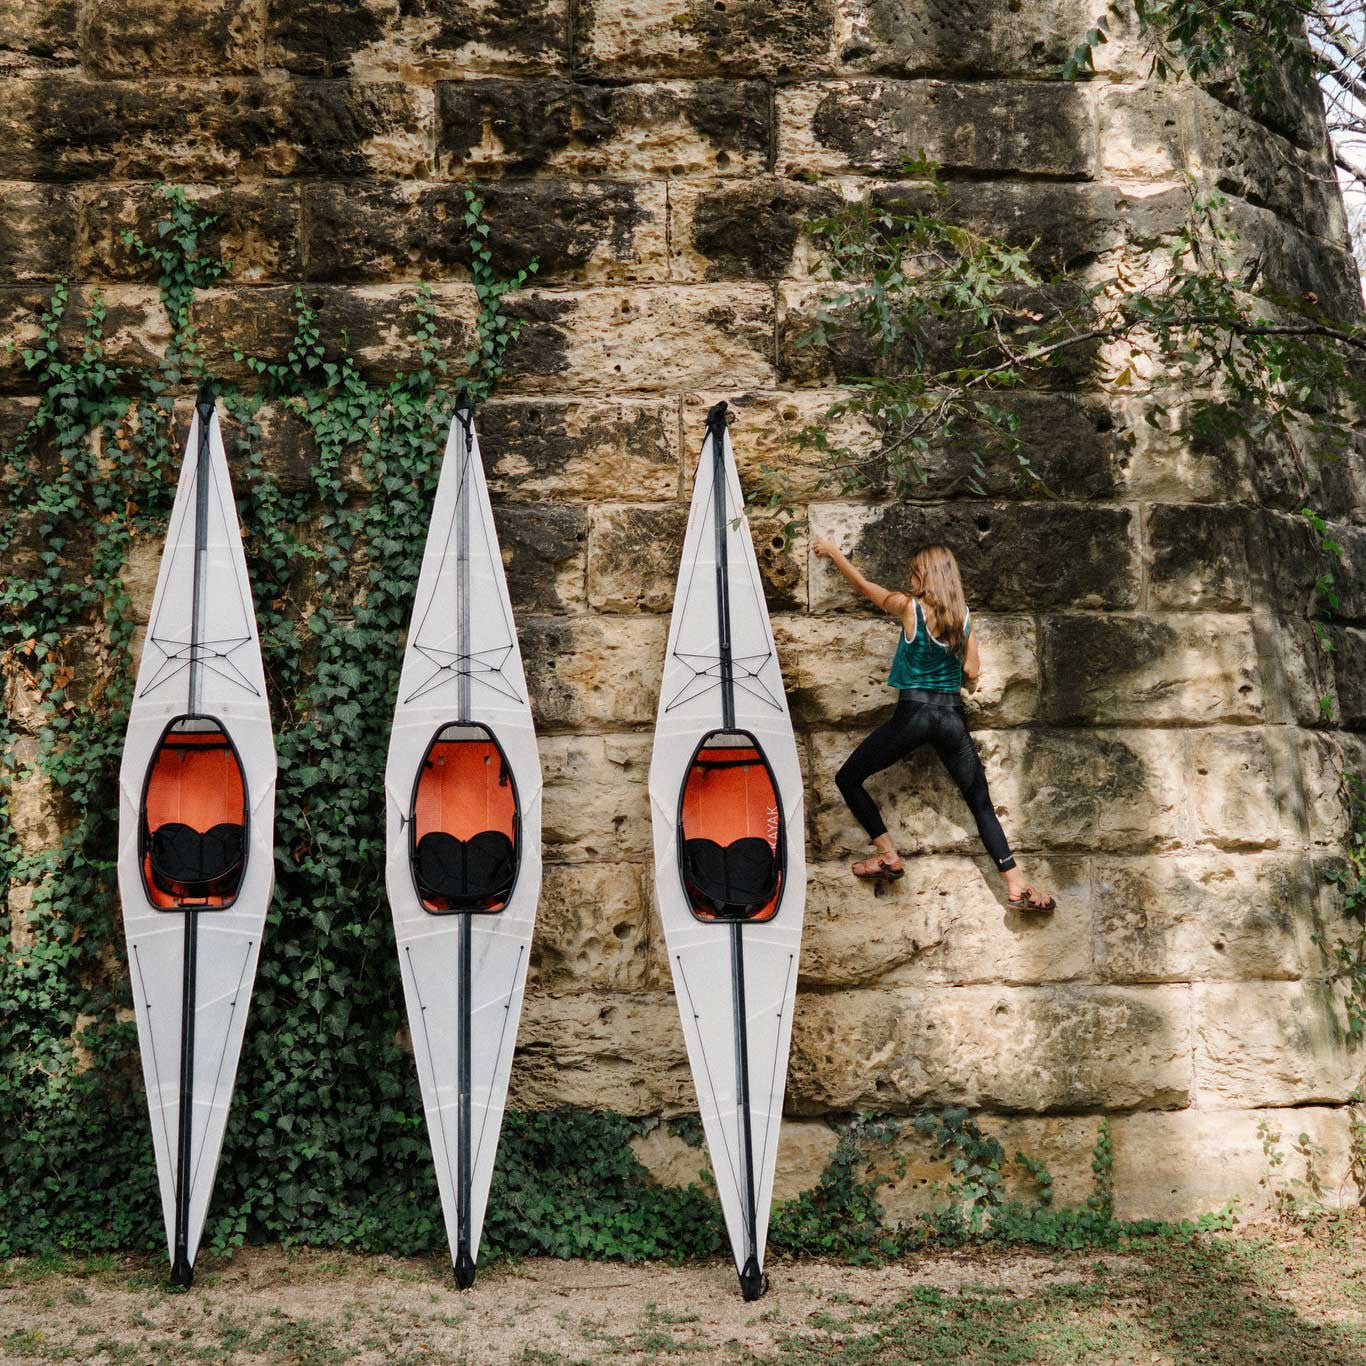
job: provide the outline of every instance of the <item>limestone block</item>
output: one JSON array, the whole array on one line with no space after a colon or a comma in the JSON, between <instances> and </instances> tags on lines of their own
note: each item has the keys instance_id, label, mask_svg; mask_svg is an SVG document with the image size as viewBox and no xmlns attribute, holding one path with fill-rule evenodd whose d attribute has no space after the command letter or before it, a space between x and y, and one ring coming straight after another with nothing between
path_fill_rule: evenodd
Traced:
<instances>
[{"instance_id":1,"label":"limestone block","mask_svg":"<svg viewBox=\"0 0 1366 1366\"><path fill-rule=\"evenodd\" d=\"M753 81L677 81L608 86L549 79L536 81L454 81L437 84L437 162L444 175L520 173L544 169L574 176L650 177L764 170L769 143L769 114L766 87Z\"/></svg>"},{"instance_id":2,"label":"limestone block","mask_svg":"<svg viewBox=\"0 0 1366 1366\"><path fill-rule=\"evenodd\" d=\"M923 349L879 350L845 291L827 281L782 283L778 290L778 366L786 382L803 386L856 383L871 376L887 378L903 374L907 366L953 375L961 366L961 344L968 343L976 364L1014 366L1013 354L1033 343L1039 312L1049 314L1084 306L1080 283L1060 279L1038 286L1011 286L1001 298L1008 309L997 315L1002 344L984 349L966 314L940 318L918 335ZM1114 356L1105 354L1099 342L1092 338L1052 354L1050 367L1039 378L1052 390L1069 392L1095 384L1098 370L1114 367Z\"/></svg>"},{"instance_id":3,"label":"limestone block","mask_svg":"<svg viewBox=\"0 0 1366 1366\"><path fill-rule=\"evenodd\" d=\"M99 289L105 313L103 345L108 364L154 370L170 338L170 327L156 290L142 287L116 286ZM40 320L51 300L46 286L28 286L0 292L0 334L11 344L0 348L0 390L32 394L34 381L24 366L21 351L36 342ZM92 290L72 288L58 332L59 344L70 354L79 354L92 302Z\"/></svg>"},{"instance_id":4,"label":"limestone block","mask_svg":"<svg viewBox=\"0 0 1366 1366\"><path fill-rule=\"evenodd\" d=\"M589 601L596 610L605 612L646 611L665 613L672 611L688 510L678 503L662 507L624 505L593 508L589 566ZM757 519L750 527L768 607L773 611L805 605L805 541L782 539L778 528Z\"/></svg>"},{"instance_id":5,"label":"limestone block","mask_svg":"<svg viewBox=\"0 0 1366 1366\"><path fill-rule=\"evenodd\" d=\"M9 942L11 951L18 960L27 955L35 946L37 939L33 923L34 886L10 882L6 898L6 907L9 918Z\"/></svg>"},{"instance_id":6,"label":"limestone block","mask_svg":"<svg viewBox=\"0 0 1366 1366\"><path fill-rule=\"evenodd\" d=\"M1191 725L1219 722L1257 722L1263 717L1263 696L1254 635L1249 618L1213 614L1138 617L1048 616L1042 622L1040 664L1045 684L1042 712L1047 721L1064 724L1158 724Z\"/></svg>"},{"instance_id":7,"label":"limestone block","mask_svg":"<svg viewBox=\"0 0 1366 1366\"><path fill-rule=\"evenodd\" d=\"M489 244L500 271L506 274L537 262L536 280L600 281L668 278L664 184L614 181L499 181L480 187ZM352 184L321 181L304 189L308 274L311 279L358 283L410 279L468 278L470 257L464 185L415 183Z\"/></svg>"},{"instance_id":8,"label":"limestone block","mask_svg":"<svg viewBox=\"0 0 1366 1366\"><path fill-rule=\"evenodd\" d=\"M1329 658L1334 673L1337 708L1335 715L1340 725L1353 730L1366 730L1366 630L1348 627L1331 627L1327 632L1334 648ZM1324 659L1323 651L1320 647L1315 652L1315 659Z\"/></svg>"},{"instance_id":9,"label":"limestone block","mask_svg":"<svg viewBox=\"0 0 1366 1366\"><path fill-rule=\"evenodd\" d=\"M1012 983L1062 982L1088 976L1091 965L1090 891L1081 861L1029 861L1029 876L1038 886L1047 888L1058 898L1058 910L1051 916L1024 915L1007 909L1000 877L985 859L925 856L908 860L906 877L879 899L850 876L847 863L810 865L800 978L804 988L911 987L1003 982Z\"/></svg>"},{"instance_id":10,"label":"limestone block","mask_svg":"<svg viewBox=\"0 0 1366 1366\"><path fill-rule=\"evenodd\" d=\"M1097 975L1105 981L1127 982L1296 978L1325 971L1327 965L1312 941L1318 925L1318 879L1306 855L1247 855L1233 859L1220 855L1193 855L1174 858L1098 858L1094 865L1094 944Z\"/></svg>"},{"instance_id":11,"label":"limestone block","mask_svg":"<svg viewBox=\"0 0 1366 1366\"><path fill-rule=\"evenodd\" d=\"M930 0L889 3L885 0L855 0L840 6L842 63L845 69L908 76L948 75L972 78L1011 76L1054 78L1094 19L1094 8L1083 0L1069 0L1047 5L950 6Z\"/></svg>"},{"instance_id":12,"label":"limestone block","mask_svg":"<svg viewBox=\"0 0 1366 1366\"><path fill-rule=\"evenodd\" d=\"M1349 832L1348 805L1343 785L1343 773L1366 773L1366 740L1359 736L1339 734L1330 735L1301 732L1297 751L1300 777L1303 784L1311 847L1318 850L1340 849Z\"/></svg>"},{"instance_id":13,"label":"limestone block","mask_svg":"<svg viewBox=\"0 0 1366 1366\"><path fill-rule=\"evenodd\" d=\"M796 724L870 728L888 718L897 696L885 683L898 636L898 624L884 616L864 618L795 615L775 617L773 625ZM973 617L983 661L983 674L976 691L964 695L971 724L991 728L1027 724L1037 713L1037 658L1033 622L1025 618Z\"/></svg>"},{"instance_id":14,"label":"limestone block","mask_svg":"<svg viewBox=\"0 0 1366 1366\"><path fill-rule=\"evenodd\" d=\"M1320 1176L1329 1190L1331 1203L1356 1199L1344 1186L1348 1168L1348 1116L1341 1110L1307 1107L1290 1110L1238 1110L1215 1112L1195 1109L1116 1116L1112 1126L1115 1215L1122 1219L1180 1220L1219 1210L1236 1196L1239 1216L1246 1219L1273 1211L1273 1186L1262 1183L1267 1177L1294 1195L1290 1182L1305 1178L1304 1161L1293 1149L1301 1133L1326 1150L1318 1162ZM1281 1137L1276 1146L1286 1157L1285 1165L1272 1173L1257 1127L1264 1118Z\"/></svg>"},{"instance_id":15,"label":"limestone block","mask_svg":"<svg viewBox=\"0 0 1366 1366\"><path fill-rule=\"evenodd\" d=\"M669 188L670 268L674 279L777 279L792 273L795 261L810 252L803 224L834 211L842 201L837 191L768 175L739 180L680 183Z\"/></svg>"},{"instance_id":16,"label":"limestone block","mask_svg":"<svg viewBox=\"0 0 1366 1366\"><path fill-rule=\"evenodd\" d=\"M248 284L297 279L302 272L299 189L285 183L261 182L250 186L179 185L198 212L214 218L200 237L200 253L223 258L228 264L226 281ZM158 242L158 222L166 218L171 206L158 186L131 185L93 188L83 197L82 234L77 253L82 275L94 279L156 283L160 267L123 241L123 234L130 231L142 242Z\"/></svg>"},{"instance_id":17,"label":"limestone block","mask_svg":"<svg viewBox=\"0 0 1366 1366\"><path fill-rule=\"evenodd\" d=\"M1240 503L1252 501L1253 492L1246 453L1237 442L1214 443L1194 440L1188 433L1189 409L1181 395L1160 390L1144 397L1117 400L1112 410L1133 444L1123 484L1130 495L1175 505L1152 507L1150 514L1162 521L1161 542L1165 553L1174 554L1173 541L1190 536L1218 535L1221 513L1236 521L1249 515L1244 509L1192 508L1191 503ZM1166 590L1181 597L1181 606L1199 606L1205 588L1197 573L1191 575L1182 587L1174 583ZM1175 580L1184 571L1177 560L1167 570ZM1242 594L1241 581L1234 576L1230 588Z\"/></svg>"},{"instance_id":18,"label":"limestone block","mask_svg":"<svg viewBox=\"0 0 1366 1366\"><path fill-rule=\"evenodd\" d=\"M706 1173L710 1172L709 1154L705 1144L695 1147L676 1134L670 1132L667 1123L660 1122L645 1133L632 1137L629 1144L632 1151L657 1184L668 1187L685 1188L691 1185L703 1185Z\"/></svg>"},{"instance_id":19,"label":"limestone block","mask_svg":"<svg viewBox=\"0 0 1366 1366\"><path fill-rule=\"evenodd\" d=\"M657 1113L662 1109L683 1110L696 1104L675 1004L671 995L618 995L587 993L559 996L530 992L522 1013L508 1100L510 1108L543 1109L565 1106L612 1110L629 1115Z\"/></svg>"},{"instance_id":20,"label":"limestone block","mask_svg":"<svg viewBox=\"0 0 1366 1366\"><path fill-rule=\"evenodd\" d=\"M568 24L566 0L523 0L513 5L490 0L334 0L271 0L268 55L271 63L306 76L353 74L370 79L387 76L418 82L447 78L467 79L474 74L544 74L564 66Z\"/></svg>"},{"instance_id":21,"label":"limestone block","mask_svg":"<svg viewBox=\"0 0 1366 1366\"><path fill-rule=\"evenodd\" d=\"M70 190L63 186L0 183L0 280L9 285L51 280L70 274L73 266L73 251L78 213L76 201Z\"/></svg>"},{"instance_id":22,"label":"limestone block","mask_svg":"<svg viewBox=\"0 0 1366 1366\"><path fill-rule=\"evenodd\" d=\"M126 558L121 570L121 583L129 600L128 615L137 625L145 625L149 619L165 540L154 535L134 536L130 542Z\"/></svg>"},{"instance_id":23,"label":"limestone block","mask_svg":"<svg viewBox=\"0 0 1366 1366\"><path fill-rule=\"evenodd\" d=\"M211 83L198 80L86 81L56 74L39 82L15 80L0 92L5 112L0 117L0 178L53 177L204 181L238 177L412 175L425 172L431 113L431 93L397 83L356 84L340 79L285 84L244 77Z\"/></svg>"},{"instance_id":24,"label":"limestone block","mask_svg":"<svg viewBox=\"0 0 1366 1366\"><path fill-rule=\"evenodd\" d=\"M1100 167L1106 178L1120 183L1139 182L1173 182L1180 177L1187 160L1188 124L1185 112L1188 95L1164 88L1125 84L1098 88L1094 91L1099 125Z\"/></svg>"},{"instance_id":25,"label":"limestone block","mask_svg":"<svg viewBox=\"0 0 1366 1366\"><path fill-rule=\"evenodd\" d=\"M495 399L482 408L479 415L481 450L492 495L500 501L550 500L557 503L586 501L669 500L677 496L679 475L676 409L672 402L649 400Z\"/></svg>"},{"instance_id":26,"label":"limestone block","mask_svg":"<svg viewBox=\"0 0 1366 1366\"><path fill-rule=\"evenodd\" d=\"M1198 1107L1211 1110L1343 1102L1362 1082L1361 1048L1348 1044L1341 991L1316 981L1288 982L1205 983L1193 987L1195 1094Z\"/></svg>"},{"instance_id":27,"label":"limestone block","mask_svg":"<svg viewBox=\"0 0 1366 1366\"><path fill-rule=\"evenodd\" d=\"M543 845L547 860L578 863L587 860L641 860L652 845L647 785L651 737L647 735L596 736L586 735L542 736L539 745L544 784Z\"/></svg>"},{"instance_id":28,"label":"limestone block","mask_svg":"<svg viewBox=\"0 0 1366 1366\"><path fill-rule=\"evenodd\" d=\"M1048 502L1027 504L963 503L922 507L902 503L873 508L839 504L814 504L809 508L812 535L833 535L870 578L890 588L904 585L907 560L917 547L939 541L952 547L958 560L970 608L994 613L1035 612L1051 608L1120 609L1138 606L1139 577L1136 518L1130 508ZM823 559L811 566L810 605L812 611L845 610L859 606L839 572Z\"/></svg>"},{"instance_id":29,"label":"limestone block","mask_svg":"<svg viewBox=\"0 0 1366 1366\"><path fill-rule=\"evenodd\" d=\"M627 393L634 391L701 387L725 382L740 387L771 383L774 310L771 292L758 284L734 286L669 286L593 289L578 293L526 292L510 300L509 312L523 323L521 335L507 357L508 384L524 390Z\"/></svg>"},{"instance_id":30,"label":"limestone block","mask_svg":"<svg viewBox=\"0 0 1366 1366\"><path fill-rule=\"evenodd\" d=\"M1248 540L1259 532L1254 510L1235 506L1170 505L1156 504L1146 510L1146 534L1149 562L1149 600L1152 606L1182 610L1203 609L1228 612L1249 607L1251 601L1254 551Z\"/></svg>"},{"instance_id":31,"label":"limestone block","mask_svg":"<svg viewBox=\"0 0 1366 1366\"><path fill-rule=\"evenodd\" d=\"M517 624L538 731L614 729L652 725L656 711L660 676L666 648L668 622L661 616L587 616L521 618Z\"/></svg>"},{"instance_id":32,"label":"limestone block","mask_svg":"<svg viewBox=\"0 0 1366 1366\"><path fill-rule=\"evenodd\" d=\"M1191 1089L1191 1036L1187 987L1171 986L1125 988L1073 986L1043 987L970 986L950 988L799 994L789 1078L789 1105L799 1114L858 1109L890 1112L943 1103L1026 1111L1153 1107L1186 1104Z\"/></svg>"},{"instance_id":33,"label":"limestone block","mask_svg":"<svg viewBox=\"0 0 1366 1366\"><path fill-rule=\"evenodd\" d=\"M303 289L304 302L317 313L317 323L330 360L338 358L343 341L368 378L386 379L422 364L414 338L419 300L415 286L387 285L341 287L318 285ZM255 382L239 354L278 360L287 352L296 331L298 310L295 288L265 287L244 292L233 288L201 290L196 296L190 315L209 369L221 377L242 382ZM433 286L431 302L437 334L436 345L444 355L463 356L472 342L478 309L472 286L450 283Z\"/></svg>"},{"instance_id":34,"label":"limestone block","mask_svg":"<svg viewBox=\"0 0 1366 1366\"><path fill-rule=\"evenodd\" d=\"M792 85L779 90L777 98L778 169L782 174L814 175L849 171L899 175L906 160L923 155L947 171L1004 174L1012 172L1061 177L1089 177L1097 165L1096 131L1089 105L1076 88L1067 85L1008 81L957 84L948 82L871 79Z\"/></svg>"},{"instance_id":35,"label":"limestone block","mask_svg":"<svg viewBox=\"0 0 1366 1366\"><path fill-rule=\"evenodd\" d=\"M774 1202L789 1200L817 1185L838 1144L838 1135L824 1120L803 1120L785 1118L780 1131L773 1189ZM707 1146L692 1147L682 1138L669 1132L667 1123L663 1123L630 1140L632 1150L658 1184L679 1188L703 1183L703 1174L711 1171Z\"/></svg>"},{"instance_id":36,"label":"limestone block","mask_svg":"<svg viewBox=\"0 0 1366 1366\"><path fill-rule=\"evenodd\" d=\"M680 5L658 0L644 4L615 0L582 0L575 11L575 71L596 78L624 79L658 75L731 76L786 76L834 70L839 7L835 0L734 0L723 5L696 2Z\"/></svg>"},{"instance_id":37,"label":"limestone block","mask_svg":"<svg viewBox=\"0 0 1366 1366\"><path fill-rule=\"evenodd\" d=\"M1190 160L1192 170L1204 184L1272 210L1315 236L1341 242L1345 238L1346 226L1342 202L1333 173L1319 146L1305 151L1255 120L1207 94L1195 93L1190 97L1191 138L1194 150Z\"/></svg>"},{"instance_id":38,"label":"limestone block","mask_svg":"<svg viewBox=\"0 0 1366 1366\"><path fill-rule=\"evenodd\" d=\"M58 847L73 814L61 794L36 767L39 751L38 740L22 736L12 744L7 755L7 768L12 775L6 790L8 826L21 854L35 854Z\"/></svg>"},{"instance_id":39,"label":"limestone block","mask_svg":"<svg viewBox=\"0 0 1366 1366\"><path fill-rule=\"evenodd\" d=\"M1313 293L1331 317L1350 318L1360 311L1361 304L1355 264L1345 247L1337 247L1291 225L1285 218L1264 207L1232 199L1227 201L1220 215L1221 223L1237 236L1227 244L1226 268L1233 276L1244 275L1256 262L1259 281L1277 292L1292 296Z\"/></svg>"},{"instance_id":40,"label":"limestone block","mask_svg":"<svg viewBox=\"0 0 1366 1366\"><path fill-rule=\"evenodd\" d=\"M1307 839L1306 800L1299 759L1293 740L1277 727L1251 730L1215 729L1191 733L1187 738L1185 783L1191 810L1189 841L1228 850L1303 848Z\"/></svg>"},{"instance_id":41,"label":"limestone block","mask_svg":"<svg viewBox=\"0 0 1366 1366\"><path fill-rule=\"evenodd\" d=\"M1015 849L1133 850L1175 847L1186 825L1180 739L1161 731L1027 731L981 731L975 737L1001 824ZM967 807L934 753L924 749L908 761L875 776L866 784L903 853L943 852L979 853L981 844ZM867 838L846 808L834 782L834 774L853 747L844 735L811 735L813 777L810 798L812 848L816 857L833 858L863 851Z\"/></svg>"},{"instance_id":42,"label":"limestone block","mask_svg":"<svg viewBox=\"0 0 1366 1366\"><path fill-rule=\"evenodd\" d=\"M0 74L58 69L76 62L80 0L8 0L0 12Z\"/></svg>"},{"instance_id":43,"label":"limestone block","mask_svg":"<svg viewBox=\"0 0 1366 1366\"><path fill-rule=\"evenodd\" d=\"M313 470L319 458L316 442L309 424L293 409L281 403L266 402L258 410L254 418L259 434L253 438L264 465L274 476L284 492L312 488L314 481ZM343 456L340 472L344 486L356 492L366 487L364 473L359 463L359 452L353 451L350 458ZM193 410L193 396L187 395L177 405L176 415L178 431L187 435L190 417ZM231 465L233 454L231 442L234 434L231 422L222 422Z\"/></svg>"},{"instance_id":44,"label":"limestone block","mask_svg":"<svg viewBox=\"0 0 1366 1366\"><path fill-rule=\"evenodd\" d=\"M545 992L594 991L635 992L645 987L645 971L651 926L644 871L640 865L625 863L545 865L532 950L529 984L532 990Z\"/></svg>"},{"instance_id":45,"label":"limestone block","mask_svg":"<svg viewBox=\"0 0 1366 1366\"><path fill-rule=\"evenodd\" d=\"M1099 1124L1095 1116L1002 1116L983 1114L974 1116L982 1131L999 1142L1005 1154L1000 1175L1006 1196L1030 1204L1038 1198L1037 1183L1015 1159L1018 1152L1044 1163L1053 1179L1054 1207L1081 1206L1093 1189L1091 1158ZM941 1209L948 1203L947 1187L954 1176L948 1161L930 1136L920 1134L907 1124L892 1142L869 1151L871 1172L886 1179L878 1188L878 1198L888 1222L898 1222Z\"/></svg>"},{"instance_id":46,"label":"limestone block","mask_svg":"<svg viewBox=\"0 0 1366 1366\"><path fill-rule=\"evenodd\" d=\"M1256 639L1259 666L1262 672L1267 721L1313 726L1335 723L1350 725L1339 706L1340 698L1349 699L1355 684L1356 673L1335 676L1336 651L1330 653L1316 635L1311 622L1280 617L1257 611L1251 618ZM1352 641L1344 636L1345 658L1349 669L1353 668ZM1324 712L1323 699L1331 703L1331 711ZM1337 638L1328 632L1329 641ZM1344 633L1351 628L1337 628Z\"/></svg>"},{"instance_id":47,"label":"limestone block","mask_svg":"<svg viewBox=\"0 0 1366 1366\"><path fill-rule=\"evenodd\" d=\"M263 8L250 0L121 0L116 4L101 4L85 9L80 34L80 55L87 72L106 77L154 77L166 74L217 76L256 73L262 66Z\"/></svg>"},{"instance_id":48,"label":"limestone block","mask_svg":"<svg viewBox=\"0 0 1366 1366\"><path fill-rule=\"evenodd\" d=\"M546 504L533 507L510 505L494 509L494 520L514 613L561 611L584 605L584 582L588 535L588 515L582 508Z\"/></svg>"},{"instance_id":49,"label":"limestone block","mask_svg":"<svg viewBox=\"0 0 1366 1366\"><path fill-rule=\"evenodd\" d=\"M1122 247L1129 231L1128 201L1114 185L999 180L954 185L945 196L925 181L902 181L875 188L869 196L873 205L898 215L933 214L1028 251L1039 267L1065 268L1087 264L1087 259Z\"/></svg>"},{"instance_id":50,"label":"limestone block","mask_svg":"<svg viewBox=\"0 0 1366 1366\"><path fill-rule=\"evenodd\" d=\"M687 522L687 508L676 503L658 507L624 505L593 507L591 514L591 535L588 572L588 601L597 612L670 612L673 606L680 553Z\"/></svg>"},{"instance_id":51,"label":"limestone block","mask_svg":"<svg viewBox=\"0 0 1366 1366\"><path fill-rule=\"evenodd\" d=\"M687 476L691 477L700 454L707 411L724 398L731 412L731 439L739 478L748 498L761 498L768 468L781 478L790 498L800 501L811 499L832 487L818 452L802 449L798 437L807 426L822 428L832 442L838 442L860 458L872 454L877 438L870 424L861 415L828 416L828 408L846 395L841 390L777 392L745 391L718 388L685 395L683 402L683 426Z\"/></svg>"}]
</instances>

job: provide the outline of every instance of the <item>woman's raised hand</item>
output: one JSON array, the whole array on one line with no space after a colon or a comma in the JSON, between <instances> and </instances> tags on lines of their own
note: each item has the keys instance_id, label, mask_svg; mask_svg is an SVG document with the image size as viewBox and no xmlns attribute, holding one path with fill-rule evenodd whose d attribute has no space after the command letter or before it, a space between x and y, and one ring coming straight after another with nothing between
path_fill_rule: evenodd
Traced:
<instances>
[{"instance_id":1,"label":"woman's raised hand","mask_svg":"<svg viewBox=\"0 0 1366 1366\"><path fill-rule=\"evenodd\" d=\"M832 537L825 536L815 538L811 547L814 554L819 557L834 558L840 553L838 545Z\"/></svg>"}]
</instances>

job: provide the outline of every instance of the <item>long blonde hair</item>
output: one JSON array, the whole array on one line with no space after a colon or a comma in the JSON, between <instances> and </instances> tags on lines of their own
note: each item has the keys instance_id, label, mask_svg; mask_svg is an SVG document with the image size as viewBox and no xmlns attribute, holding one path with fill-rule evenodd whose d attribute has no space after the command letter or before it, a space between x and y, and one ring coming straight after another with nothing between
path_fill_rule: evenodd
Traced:
<instances>
[{"instance_id":1,"label":"long blonde hair","mask_svg":"<svg viewBox=\"0 0 1366 1366\"><path fill-rule=\"evenodd\" d=\"M910 560L908 573L911 593L922 605L928 629L933 636L945 644L952 654L961 659L966 649L966 604L959 569L953 552L943 544L932 544L917 551Z\"/></svg>"}]
</instances>

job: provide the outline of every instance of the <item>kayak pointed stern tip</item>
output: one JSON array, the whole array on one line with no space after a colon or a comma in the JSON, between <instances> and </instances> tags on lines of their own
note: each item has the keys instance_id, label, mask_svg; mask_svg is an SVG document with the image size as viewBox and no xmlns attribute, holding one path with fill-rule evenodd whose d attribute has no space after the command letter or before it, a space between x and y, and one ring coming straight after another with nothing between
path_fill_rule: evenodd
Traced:
<instances>
[{"instance_id":1,"label":"kayak pointed stern tip","mask_svg":"<svg viewBox=\"0 0 1366 1366\"><path fill-rule=\"evenodd\" d=\"M471 1288L476 1280L476 1264L468 1251L462 1249L455 1262L454 1267L456 1283L459 1289L464 1290Z\"/></svg>"},{"instance_id":2,"label":"kayak pointed stern tip","mask_svg":"<svg viewBox=\"0 0 1366 1366\"><path fill-rule=\"evenodd\" d=\"M738 1275L743 1299L748 1303L760 1299L767 1290L767 1280L760 1267L757 1257L751 1255Z\"/></svg>"},{"instance_id":3,"label":"kayak pointed stern tip","mask_svg":"<svg viewBox=\"0 0 1366 1366\"><path fill-rule=\"evenodd\" d=\"M170 1279L173 1286L182 1289L188 1289L192 1285L194 1273L192 1265L183 1254L177 1254L172 1267Z\"/></svg>"}]
</instances>

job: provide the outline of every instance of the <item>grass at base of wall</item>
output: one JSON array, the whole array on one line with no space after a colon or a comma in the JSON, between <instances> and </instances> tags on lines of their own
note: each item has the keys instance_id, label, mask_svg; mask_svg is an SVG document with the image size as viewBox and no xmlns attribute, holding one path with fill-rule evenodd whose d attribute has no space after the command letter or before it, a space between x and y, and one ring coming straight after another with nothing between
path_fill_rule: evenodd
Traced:
<instances>
[{"instance_id":1,"label":"grass at base of wall","mask_svg":"<svg viewBox=\"0 0 1366 1366\"><path fill-rule=\"evenodd\" d=\"M193 1292L168 1291L161 1258L28 1259L0 1263L0 1361L197 1363L224 1366L263 1360L312 1366L361 1360L409 1364L510 1362L525 1366L559 1366L624 1360L774 1366L851 1366L872 1362L1019 1363L1130 1362L1358 1366L1366 1356L1366 1219L1359 1212L1224 1234L1152 1238L1126 1251L1045 1252L979 1246L918 1253L875 1269L773 1257L769 1295L753 1305L739 1299L731 1265L717 1257L670 1267L536 1259L484 1269L471 1292L457 1292L443 1258L405 1259L268 1247L205 1261Z\"/></svg>"}]
</instances>

